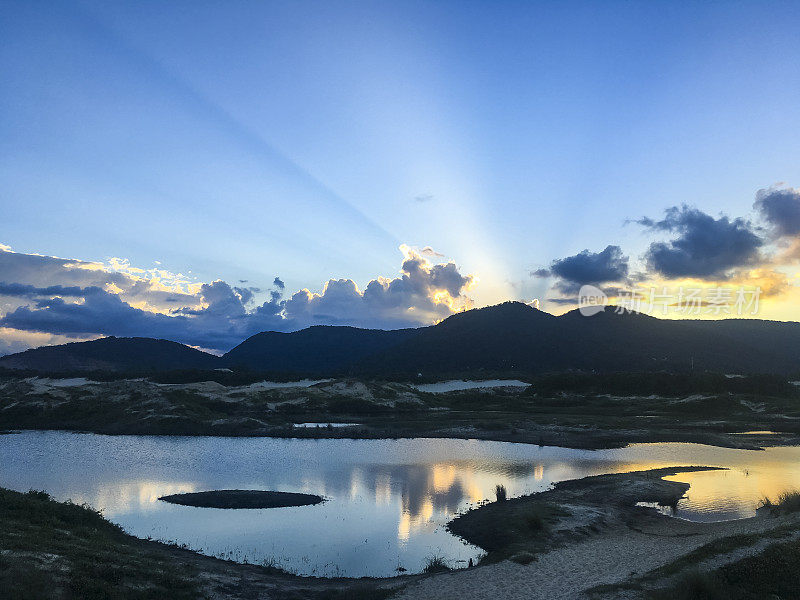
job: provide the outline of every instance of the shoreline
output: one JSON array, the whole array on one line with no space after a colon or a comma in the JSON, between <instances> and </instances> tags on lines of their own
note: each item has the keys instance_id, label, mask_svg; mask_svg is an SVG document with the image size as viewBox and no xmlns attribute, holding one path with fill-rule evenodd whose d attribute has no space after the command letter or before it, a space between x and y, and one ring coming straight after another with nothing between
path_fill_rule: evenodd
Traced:
<instances>
[{"instance_id":1,"label":"shoreline","mask_svg":"<svg viewBox=\"0 0 800 600\"><path fill-rule=\"evenodd\" d=\"M478 440L583 450L595 450L618 449L633 444L664 443L689 443L734 449L761 451L768 447L800 446L800 435L780 433L760 436L743 435L744 432L703 432L692 433L665 431L612 432L558 431L529 432L510 434L499 432L459 431L455 430L422 432L418 433L402 429L394 431L384 429L349 431L350 428L293 428L289 430L282 429L276 432L243 432L239 433L203 432L194 433L151 431L135 428L129 431L103 428L95 429L44 427L40 428L9 428L0 430L0 435L10 435L25 432L60 432L114 436L170 437L252 438L312 440L344 439L353 440L392 440L439 439ZM753 444L744 438L755 438Z\"/></svg>"}]
</instances>

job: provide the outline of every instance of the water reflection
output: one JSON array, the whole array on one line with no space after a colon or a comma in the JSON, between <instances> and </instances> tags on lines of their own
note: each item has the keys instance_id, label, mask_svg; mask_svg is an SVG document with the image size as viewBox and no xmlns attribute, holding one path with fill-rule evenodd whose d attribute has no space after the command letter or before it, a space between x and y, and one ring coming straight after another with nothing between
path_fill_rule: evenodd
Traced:
<instances>
[{"instance_id":1,"label":"water reflection","mask_svg":"<svg viewBox=\"0 0 800 600\"><path fill-rule=\"evenodd\" d=\"M511 496L543 490L554 482L595 474L688 464L730 467L728 471L688 473L671 478L692 484L686 498L677 505L676 516L706 521L752 515L762 495L773 496L795 485L800 477L800 448L773 448L763 452L706 447L694 444L644 444L616 450L590 451L471 440L297 440L234 438L115 437L51 432L29 432L0 436L0 485L20 490L45 489L57 497L87 503L103 510L106 516L137 536L182 542L205 553L253 562L271 561L306 575L392 575L399 566L412 571L419 570L430 553L442 554L454 561L475 559L481 552L448 534L444 527L454 514L474 503L493 498L495 484L503 483ZM316 506L262 510L233 511L185 507L158 502L159 495L224 488L271 489L321 494L330 501Z\"/></svg>"}]
</instances>

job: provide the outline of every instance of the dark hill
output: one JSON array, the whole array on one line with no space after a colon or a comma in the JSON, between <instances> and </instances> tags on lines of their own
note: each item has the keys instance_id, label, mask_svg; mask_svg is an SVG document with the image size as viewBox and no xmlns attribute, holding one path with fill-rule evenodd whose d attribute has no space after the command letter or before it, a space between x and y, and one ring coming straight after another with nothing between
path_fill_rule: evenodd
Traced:
<instances>
[{"instance_id":1,"label":"dark hill","mask_svg":"<svg viewBox=\"0 0 800 600\"><path fill-rule=\"evenodd\" d=\"M316 326L292 333L264 332L252 336L220 358L169 341L144 338L113 338L41 348L0 358L0 367L56 372L88 370L141 371L226 368L291 375L356 375L382 377L404 377L423 373L425 377L460 376L480 377L482 373L513 373L528 374L574 370L589 371L712 371L726 373L775 373L800 376L800 323L737 319L709 321L660 319L638 313L617 313L613 306L590 318L573 311L557 317L516 301L457 314L431 327L385 331L336 326Z\"/></svg>"},{"instance_id":2,"label":"dark hill","mask_svg":"<svg viewBox=\"0 0 800 600\"><path fill-rule=\"evenodd\" d=\"M338 372L367 357L383 351L417 335L426 329L374 330L340 326L313 326L306 329L291 333L263 332L250 337L227 353L223 358L224 366L261 371L296 373L319 373Z\"/></svg>"},{"instance_id":3,"label":"dark hill","mask_svg":"<svg viewBox=\"0 0 800 600\"><path fill-rule=\"evenodd\" d=\"M422 373L426 375L472 373L478 370L534 373L571 370L608 371L705 370L741 373L800 373L800 324L796 323L733 319L718 321L660 319L639 313L618 313L613 306L591 317L585 317L576 310L557 317L520 303L512 302L455 315L386 351L366 358L358 366L366 373Z\"/></svg>"},{"instance_id":4,"label":"dark hill","mask_svg":"<svg viewBox=\"0 0 800 600\"><path fill-rule=\"evenodd\" d=\"M800 323L738 319L716 320L668 320L635 313L616 314L614 307L608 307L606 311L591 317L585 317L575 310L559 317L565 333L585 346L585 351L581 361L577 354L573 357L587 368L602 370L691 370L741 373L754 372L800 373Z\"/></svg>"},{"instance_id":5,"label":"dark hill","mask_svg":"<svg viewBox=\"0 0 800 600\"><path fill-rule=\"evenodd\" d=\"M413 372L438 372L455 373L475 370L532 371L551 370L566 362L566 354L571 349L562 342L558 329L558 320L554 316L518 302L508 302L495 306L472 310L454 315L434 326L419 330L419 334L383 352L370 356L359 364L359 369L370 372L386 371L390 373Z\"/></svg>"},{"instance_id":6,"label":"dark hill","mask_svg":"<svg viewBox=\"0 0 800 600\"><path fill-rule=\"evenodd\" d=\"M45 346L6 356L0 357L0 368L30 370L44 372L94 371L157 371L183 369L212 369L220 366L218 357L172 341L148 338L124 338L109 337L87 342L77 342L54 346Z\"/></svg>"}]
</instances>

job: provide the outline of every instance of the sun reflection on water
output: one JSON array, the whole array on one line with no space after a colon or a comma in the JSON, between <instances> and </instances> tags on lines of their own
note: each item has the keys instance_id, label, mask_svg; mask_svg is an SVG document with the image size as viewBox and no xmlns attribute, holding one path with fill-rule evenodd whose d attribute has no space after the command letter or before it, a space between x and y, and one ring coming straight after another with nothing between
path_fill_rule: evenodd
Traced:
<instances>
[{"instance_id":1,"label":"sun reflection on water","mask_svg":"<svg viewBox=\"0 0 800 600\"><path fill-rule=\"evenodd\" d=\"M308 575L389 576L400 566L412 572L421 569L427 556L436 553L461 562L479 556L480 550L451 536L444 527L454 515L484 500L494 500L495 485L505 485L510 497L541 491L558 481L598 474L683 465L719 466L728 470L678 474L668 479L690 483L686 498L678 503L676 516L698 520L716 520L752 516L761 497L774 497L800 483L800 448L770 448L763 452L687 444L638 444L620 449L593 451L471 440L282 440L278 439L114 437L50 432L27 432L15 435L0 435L0 485L20 490L43 489L62 499L88 503L135 535L182 542L213 556L221 553L254 563L276 560L280 565ZM173 493L235 488L295 491L320 494L329 501L316 506L263 510L231 511L176 506L158 501L158 497Z\"/></svg>"}]
</instances>

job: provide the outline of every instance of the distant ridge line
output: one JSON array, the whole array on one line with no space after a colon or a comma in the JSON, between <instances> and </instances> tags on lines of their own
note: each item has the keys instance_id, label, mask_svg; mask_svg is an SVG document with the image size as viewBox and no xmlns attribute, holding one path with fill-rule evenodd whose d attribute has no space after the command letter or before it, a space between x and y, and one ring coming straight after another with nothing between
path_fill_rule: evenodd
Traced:
<instances>
[{"instance_id":1,"label":"distant ridge line","mask_svg":"<svg viewBox=\"0 0 800 600\"><path fill-rule=\"evenodd\" d=\"M350 326L316 325L290 333L267 331L251 336L220 357L169 340L107 337L92 341L42 347L0 357L0 368L41 372L86 371L128 371L157 372L184 369L229 369L305 375L344 375L374 377L404 375L470 374L483 372L534 373L565 371L709 371L732 373L800 374L800 323L749 319L699 320L666 320L639 313L619 313L611 307L591 317L584 317L575 309L558 317L517 301L461 312L431 326L396 330L364 329Z\"/></svg>"}]
</instances>

